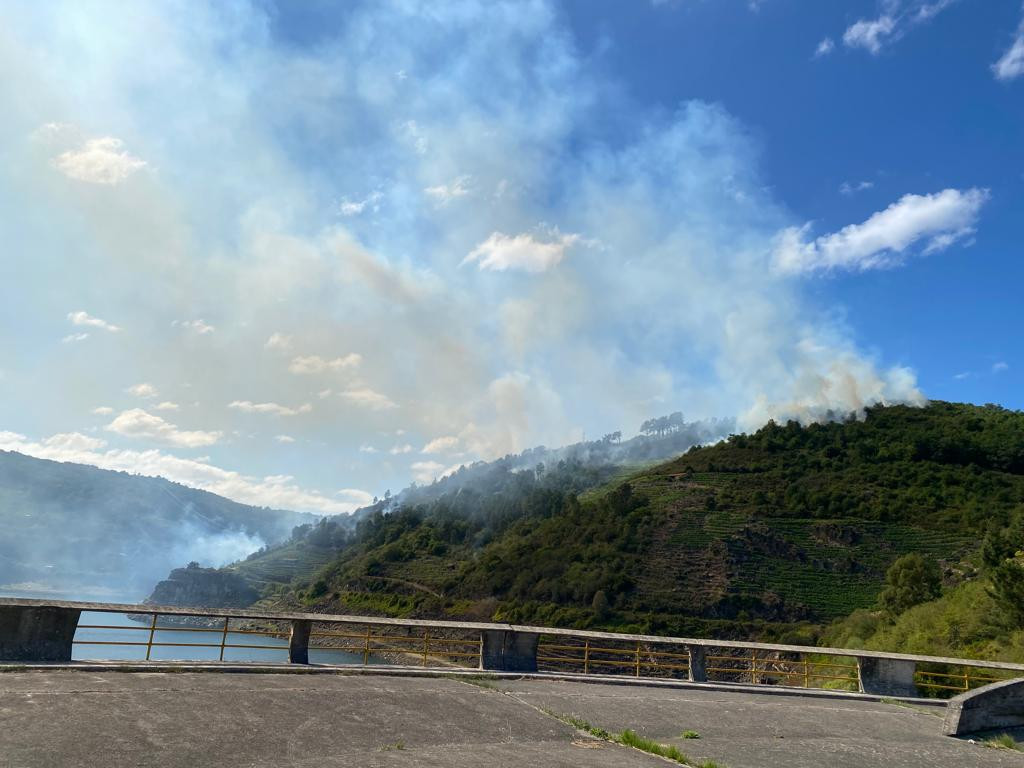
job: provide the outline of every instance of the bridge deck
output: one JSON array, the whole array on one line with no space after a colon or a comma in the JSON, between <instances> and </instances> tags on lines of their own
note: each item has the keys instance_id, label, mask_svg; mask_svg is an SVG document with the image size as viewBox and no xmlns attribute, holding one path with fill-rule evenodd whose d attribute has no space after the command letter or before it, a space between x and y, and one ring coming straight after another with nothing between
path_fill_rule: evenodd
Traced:
<instances>
[{"instance_id":1,"label":"bridge deck","mask_svg":"<svg viewBox=\"0 0 1024 768\"><path fill-rule=\"evenodd\" d=\"M47 671L0 673L0 767L141 765L159 767L216 765L221 768L303 766L595 766L599 768L667 765L664 761L623 747L587 738L541 710L575 716L614 732L629 728L658 741L675 744L694 758L712 759L729 768L803 768L975 766L1024 766L1024 756L940 736L940 711L866 701L773 696L728 691L686 690L554 681L501 681L476 684L452 679L376 676ZM699 731L700 740L680 739L683 730Z\"/></svg>"}]
</instances>

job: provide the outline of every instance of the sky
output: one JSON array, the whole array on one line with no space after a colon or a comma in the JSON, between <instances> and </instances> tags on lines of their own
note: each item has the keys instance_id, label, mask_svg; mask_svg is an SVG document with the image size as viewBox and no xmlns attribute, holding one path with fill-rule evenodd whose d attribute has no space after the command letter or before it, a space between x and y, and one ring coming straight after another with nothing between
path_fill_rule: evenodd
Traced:
<instances>
[{"instance_id":1,"label":"sky","mask_svg":"<svg viewBox=\"0 0 1024 768\"><path fill-rule=\"evenodd\" d=\"M345 512L413 481L424 484L464 463L636 428L647 418L679 410L690 418L733 417L739 430L754 430L770 419L812 421L878 404L956 400L1021 408L1024 193L1024 7L1015 0L660 0L277 2L16 2L0 12L0 342L0 449L165 477L249 503L323 513Z\"/></svg>"}]
</instances>

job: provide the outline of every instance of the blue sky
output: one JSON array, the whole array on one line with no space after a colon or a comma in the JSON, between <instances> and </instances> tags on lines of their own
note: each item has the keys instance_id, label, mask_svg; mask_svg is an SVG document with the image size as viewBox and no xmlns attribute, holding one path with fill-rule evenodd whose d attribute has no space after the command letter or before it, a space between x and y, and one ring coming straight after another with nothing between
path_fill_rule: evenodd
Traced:
<instances>
[{"instance_id":1,"label":"blue sky","mask_svg":"<svg viewBox=\"0 0 1024 768\"><path fill-rule=\"evenodd\" d=\"M1014 0L869 0L845 2L713 0L517 2L201 3L85 3L11 4L0 11L0 64L16 76L0 82L0 207L0 448L164 476L245 501L322 512L341 512L411 480L426 482L461 463L620 429L629 435L644 418L680 409L690 417L730 416L751 430L769 418L810 420L875 404L947 399L1021 407L1021 213L1024 209L1024 9Z\"/></svg>"}]
</instances>

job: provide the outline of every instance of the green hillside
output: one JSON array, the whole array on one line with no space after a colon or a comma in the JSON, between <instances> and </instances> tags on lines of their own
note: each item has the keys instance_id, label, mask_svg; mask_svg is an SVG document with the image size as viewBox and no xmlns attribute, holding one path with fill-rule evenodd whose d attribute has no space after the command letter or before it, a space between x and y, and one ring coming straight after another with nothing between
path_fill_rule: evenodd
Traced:
<instances>
[{"instance_id":1,"label":"green hillside","mask_svg":"<svg viewBox=\"0 0 1024 768\"><path fill-rule=\"evenodd\" d=\"M1024 502L1024 414L997 408L935 402L925 408L873 407L864 419L818 425L770 425L753 434L694 449L679 458L623 477L609 466L605 485L572 482L572 465L507 472L507 483L482 494L464 486L426 502L370 513L342 543L335 559L302 586L278 588L277 600L316 604L327 610L499 618L525 622L751 636L803 632L876 603L888 566L903 553L917 552L940 563L947 584L958 583L975 571L976 552L986 531L1006 525Z\"/></svg>"}]
</instances>

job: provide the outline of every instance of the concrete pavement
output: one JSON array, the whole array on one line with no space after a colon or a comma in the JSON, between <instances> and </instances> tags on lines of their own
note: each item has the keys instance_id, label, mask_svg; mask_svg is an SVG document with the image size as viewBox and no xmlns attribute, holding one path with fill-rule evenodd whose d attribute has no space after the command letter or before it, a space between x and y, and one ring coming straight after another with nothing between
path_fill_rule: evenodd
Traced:
<instances>
[{"instance_id":1,"label":"concrete pavement","mask_svg":"<svg viewBox=\"0 0 1024 768\"><path fill-rule=\"evenodd\" d=\"M713 760L729 768L951 767L1024 766L1024 754L1000 752L939 735L941 710L927 711L877 702L786 697L735 692L671 689L554 681L478 681L369 675L325 675L37 671L0 673L0 767L9 768L153 766L171 768L216 765L221 768L417 766L501 768L505 766L589 766L613 768L666 765L665 760L584 736L543 711L576 716L613 732L628 728L665 743L675 743L689 755ZM679 735L688 728L700 732L701 740L682 740Z\"/></svg>"}]
</instances>

